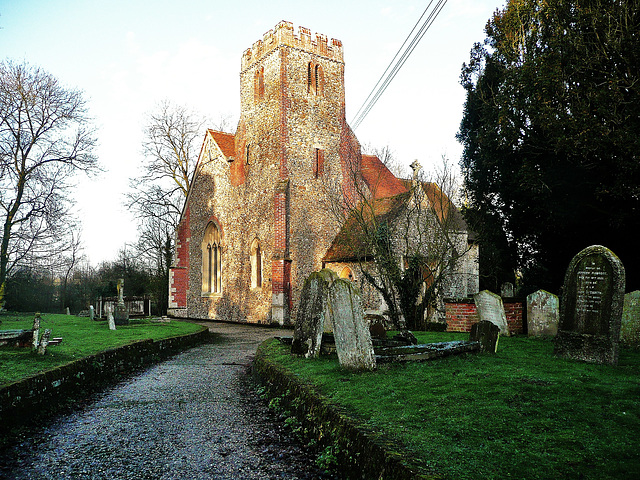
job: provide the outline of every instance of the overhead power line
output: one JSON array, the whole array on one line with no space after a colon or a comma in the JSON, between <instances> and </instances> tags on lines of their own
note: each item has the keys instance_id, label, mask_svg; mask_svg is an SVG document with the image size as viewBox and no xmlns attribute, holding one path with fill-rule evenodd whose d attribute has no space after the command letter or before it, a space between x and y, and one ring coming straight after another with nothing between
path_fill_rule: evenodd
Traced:
<instances>
[{"instance_id":1,"label":"overhead power line","mask_svg":"<svg viewBox=\"0 0 640 480\"><path fill-rule=\"evenodd\" d=\"M431 0L398 51L393 58L376 84L354 117L352 124L353 131L359 126L384 92L431 26L447 2L447 0L438 0L432 10L428 12L435 0Z\"/></svg>"}]
</instances>

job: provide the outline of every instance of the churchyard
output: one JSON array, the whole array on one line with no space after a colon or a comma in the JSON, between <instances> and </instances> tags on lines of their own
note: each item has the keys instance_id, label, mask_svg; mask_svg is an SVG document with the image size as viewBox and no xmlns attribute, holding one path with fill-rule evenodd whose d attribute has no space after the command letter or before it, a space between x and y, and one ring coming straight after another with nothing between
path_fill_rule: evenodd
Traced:
<instances>
[{"instance_id":1,"label":"churchyard","mask_svg":"<svg viewBox=\"0 0 640 480\"><path fill-rule=\"evenodd\" d=\"M340 411L348 412L370 435L387 437L397 452L404 452L413 471L439 478L599 478L630 478L640 472L640 457L637 433L640 429L640 350L636 341L639 321L637 291L624 296L625 270L617 257L603 246L592 246L578 253L568 267L560 305L556 296L544 291L534 292L528 299L528 335L510 336L501 297L486 290L475 295L479 318L470 334L446 332L414 332L418 345L389 348L385 343L399 338L382 331L382 335L357 332L353 324L364 322L357 291L348 299L338 299L332 292L344 289L340 280L320 272L309 277L305 285L292 344L282 339L261 346L266 362L283 366L303 383L312 385ZM336 436L325 446L339 462L355 462L346 452L349 441ZM303 420L297 431L317 434L316 426ZM276 405L297 403L288 393ZM344 336L361 339L351 345L337 340ZM334 338L337 355L324 345ZM400 349L397 361L387 361Z\"/></svg>"},{"instance_id":2,"label":"churchyard","mask_svg":"<svg viewBox=\"0 0 640 480\"><path fill-rule=\"evenodd\" d=\"M30 347L0 347L0 385L7 384L82 358L104 351L145 339L157 340L192 333L199 330L200 326L190 323L177 321L165 322L154 322L150 319L132 319L128 325L118 326L116 331L111 331L106 321L98 321L85 317L57 314L41 314L40 330L51 329L53 337L62 338L61 344L48 347L45 355L39 355L32 352ZM35 314L11 313L7 312L0 315L0 330L32 330Z\"/></svg>"},{"instance_id":3,"label":"churchyard","mask_svg":"<svg viewBox=\"0 0 640 480\"><path fill-rule=\"evenodd\" d=\"M468 354L437 359L433 361L378 364L376 370L357 373L341 368L337 357L322 356L312 359L290 355L290 347L274 340L262 346L262 352L272 361L291 371L303 382L315 386L331 403L348 412L368 430L389 439L394 446L420 472L450 479L511 478L576 478L621 479L640 471L640 446L637 434L640 429L640 350L622 348L617 366L574 361L555 356L553 337L501 337L497 353ZM468 340L468 334L440 332L415 332L419 343ZM328 445L324 448L339 455L340 445Z\"/></svg>"}]
</instances>

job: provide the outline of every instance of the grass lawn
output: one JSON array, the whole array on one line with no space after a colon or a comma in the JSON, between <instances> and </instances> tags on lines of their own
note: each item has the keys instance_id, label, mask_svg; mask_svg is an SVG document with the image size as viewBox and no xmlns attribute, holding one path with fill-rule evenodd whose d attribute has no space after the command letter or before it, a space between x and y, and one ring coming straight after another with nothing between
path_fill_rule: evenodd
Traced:
<instances>
[{"instance_id":1,"label":"grass lawn","mask_svg":"<svg viewBox=\"0 0 640 480\"><path fill-rule=\"evenodd\" d=\"M356 374L341 370L336 359L310 360L291 356L287 347L274 340L264 346L269 357L294 372L305 381L315 383L327 397L351 411L369 427L386 432L416 458L424 473L438 475L446 479L481 479L506 478L529 479L621 479L640 478L640 351L622 349L618 366L596 365L556 358L553 354L553 340L518 337L500 337L497 354L468 355L418 363L380 365L376 371ZM417 332L420 343L468 339L468 334Z\"/></svg>"},{"instance_id":2,"label":"grass lawn","mask_svg":"<svg viewBox=\"0 0 640 480\"><path fill-rule=\"evenodd\" d=\"M132 319L130 325L117 327L116 331L110 331L106 321L93 321L88 318L55 314L41 314L41 333L49 327L52 331L52 337L63 337L62 343L48 348L44 356L32 353L30 348L0 347L0 385L18 380L55 367L99 352L145 339L160 339L183 335L199 331L202 327L195 324L173 320L169 323L153 323L148 319ZM0 330L32 329L34 314L11 313L2 313L0 317Z\"/></svg>"}]
</instances>

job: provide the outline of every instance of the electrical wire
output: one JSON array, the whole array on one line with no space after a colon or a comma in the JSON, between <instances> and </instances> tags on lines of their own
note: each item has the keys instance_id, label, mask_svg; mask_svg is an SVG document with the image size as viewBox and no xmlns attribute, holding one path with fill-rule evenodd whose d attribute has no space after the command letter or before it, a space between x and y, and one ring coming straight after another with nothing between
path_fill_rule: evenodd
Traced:
<instances>
[{"instance_id":1,"label":"electrical wire","mask_svg":"<svg viewBox=\"0 0 640 480\"><path fill-rule=\"evenodd\" d=\"M410 38L435 0L431 0L398 51L395 55L355 116L351 126L354 131L362 122L395 77L433 23L446 4L448 0L438 0L436 4L420 27L415 36ZM406 49L402 51L409 40L410 42ZM396 63L399 54L401 56Z\"/></svg>"}]
</instances>

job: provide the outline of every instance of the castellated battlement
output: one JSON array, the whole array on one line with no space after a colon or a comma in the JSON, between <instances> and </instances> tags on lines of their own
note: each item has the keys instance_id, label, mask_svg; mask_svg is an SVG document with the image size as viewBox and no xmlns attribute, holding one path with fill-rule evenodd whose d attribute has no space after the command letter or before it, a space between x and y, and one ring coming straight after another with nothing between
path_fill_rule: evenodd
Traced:
<instances>
[{"instance_id":1,"label":"castellated battlement","mask_svg":"<svg viewBox=\"0 0 640 480\"><path fill-rule=\"evenodd\" d=\"M292 22L282 21L276 25L274 29L268 31L261 40L256 41L253 46L245 51L242 57L241 71L245 70L266 55L277 48L284 45L312 53L316 55L340 62L343 62L343 56L342 41L332 38L330 43L326 35L316 33L315 38L312 40L310 29L300 26L296 35Z\"/></svg>"}]
</instances>

